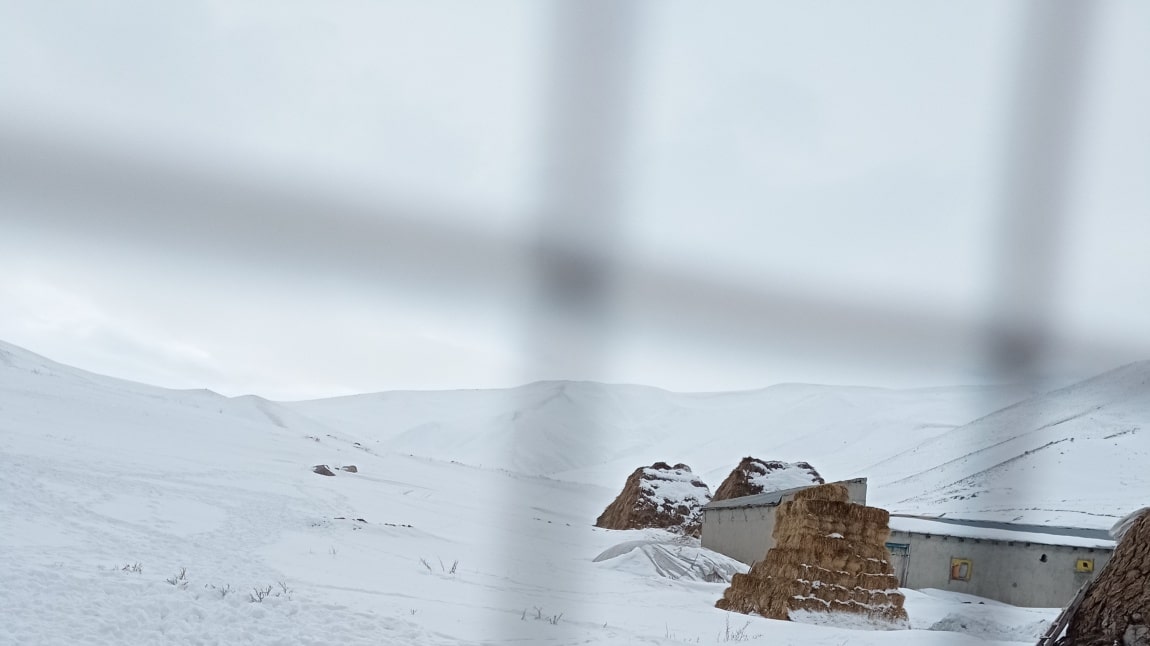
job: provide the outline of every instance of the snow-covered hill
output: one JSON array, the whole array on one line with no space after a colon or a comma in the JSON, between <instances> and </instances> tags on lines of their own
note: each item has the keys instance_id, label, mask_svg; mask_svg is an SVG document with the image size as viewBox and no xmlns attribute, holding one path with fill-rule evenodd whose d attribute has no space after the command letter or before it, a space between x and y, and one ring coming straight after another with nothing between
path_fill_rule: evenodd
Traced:
<instances>
[{"instance_id":1,"label":"snow-covered hill","mask_svg":"<svg viewBox=\"0 0 1150 646\"><path fill-rule=\"evenodd\" d=\"M540 382L510 390L381 393L286 404L293 409L333 427L352 431L384 449L615 487L637 466L658 461L685 462L715 487L746 454L781 460L808 460L829 480L852 477L901 450L947 433L974 418L1012 402L992 388L898 390L789 384L747 392L692 394L674 393L648 387L580 382Z\"/></svg>"},{"instance_id":2,"label":"snow-covered hill","mask_svg":"<svg viewBox=\"0 0 1150 646\"><path fill-rule=\"evenodd\" d=\"M1061 389L1039 395L980 418L875 465L876 486L890 506L927 512L947 512L953 516L1079 527L1109 528L1115 521L1150 500L1150 434L1150 362L1138 362Z\"/></svg>"},{"instance_id":3,"label":"snow-covered hill","mask_svg":"<svg viewBox=\"0 0 1150 646\"><path fill-rule=\"evenodd\" d=\"M678 394L651 388L579 382L540 382L512 390L374 394L287 404L290 408L332 427L353 432L376 448L616 488L636 466L657 461L686 462L714 488L744 454L785 461L808 460L828 480L869 477L871 501L897 512L956 516L1104 529L1150 496L1150 478L1141 466L1150 458L1150 436L1139 430L1150 423L1150 363L1137 363L1068 387L1012 402L1012 390L981 387L896 390L787 384L756 391L712 394Z\"/></svg>"},{"instance_id":4,"label":"snow-covered hill","mask_svg":"<svg viewBox=\"0 0 1150 646\"><path fill-rule=\"evenodd\" d=\"M500 391L398 392L290 404L198 391L174 391L93 375L0 343L0 581L0 644L298 643L447 644L507 643L673 644L729 638L743 626L754 644L973 644L986 637L1026 641L1052 612L974 607L943 595L909 594L913 631L868 634L727 615L712 607L724 584L667 575L698 567L700 550L657 531L611 532L590 526L634 467L660 460L688 463L714 487L744 455L811 462L829 480L865 474L872 479L871 497L898 510L1034 519L1034 515L1107 527L1113 514L1145 504L1147 435L1146 365L1137 365L1015 404L994 388L898 390L793 385L729 394L678 394L645 387L553 382ZM359 473L313 474L315 464L356 465ZM954 630L977 625L979 638L925 628ZM257 604L248 598L269 585L272 596ZM644 551L616 547L632 541Z\"/></svg>"}]
</instances>

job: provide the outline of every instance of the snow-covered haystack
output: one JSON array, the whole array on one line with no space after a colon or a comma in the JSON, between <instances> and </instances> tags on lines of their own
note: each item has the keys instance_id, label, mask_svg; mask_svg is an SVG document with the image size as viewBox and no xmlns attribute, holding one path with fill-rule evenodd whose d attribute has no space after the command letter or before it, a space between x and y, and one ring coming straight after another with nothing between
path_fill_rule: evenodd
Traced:
<instances>
[{"instance_id":1,"label":"snow-covered haystack","mask_svg":"<svg viewBox=\"0 0 1150 646\"><path fill-rule=\"evenodd\" d=\"M1144 508L1120 522L1112 532L1119 541L1111 559L1090 586L1081 603L1070 619L1066 638L1059 642L1060 646L1088 646L1118 644L1125 646L1150 646L1150 550L1150 508Z\"/></svg>"},{"instance_id":2,"label":"snow-covered haystack","mask_svg":"<svg viewBox=\"0 0 1150 646\"><path fill-rule=\"evenodd\" d=\"M849 619L854 624L885 628L905 627L907 616L885 545L889 532L889 513L885 510L850 503L847 488L839 484L826 484L804 490L779 506L774 532L775 546L745 574L736 575L716 606L722 609L784 620L788 619L814 623L841 623Z\"/></svg>"},{"instance_id":3,"label":"snow-covered haystack","mask_svg":"<svg viewBox=\"0 0 1150 646\"><path fill-rule=\"evenodd\" d=\"M746 571L746 566L740 562L718 553L701 547L697 540L682 537L672 541L652 539L629 541L610 547L594 558L593 562L602 563L607 567L644 576L656 575L676 580L728 583L734 575Z\"/></svg>"},{"instance_id":4,"label":"snow-covered haystack","mask_svg":"<svg viewBox=\"0 0 1150 646\"><path fill-rule=\"evenodd\" d=\"M631 529L660 528L698 537L701 527L702 506L711 500L709 488L684 464L676 464L673 468L662 461L651 466L638 468L628 477L621 493L604 511L596 521L595 526L610 529Z\"/></svg>"},{"instance_id":5,"label":"snow-covered haystack","mask_svg":"<svg viewBox=\"0 0 1150 646\"><path fill-rule=\"evenodd\" d=\"M790 463L778 461L766 461L751 457L745 457L721 484L715 492L713 500L719 501L767 492L778 491L825 483L819 473L808 462L798 462Z\"/></svg>"}]
</instances>

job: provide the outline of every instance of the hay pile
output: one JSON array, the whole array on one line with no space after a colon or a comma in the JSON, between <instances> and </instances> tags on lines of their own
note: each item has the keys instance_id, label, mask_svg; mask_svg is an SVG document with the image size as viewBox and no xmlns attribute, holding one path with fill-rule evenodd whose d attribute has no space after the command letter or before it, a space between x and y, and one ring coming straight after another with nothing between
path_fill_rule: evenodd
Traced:
<instances>
[{"instance_id":1,"label":"hay pile","mask_svg":"<svg viewBox=\"0 0 1150 646\"><path fill-rule=\"evenodd\" d=\"M784 620L802 617L804 621L817 621L828 613L848 613L866 623L887 628L899 627L907 621L907 617L885 544L889 534L889 513L884 510L850 503L846 487L840 484L826 484L795 493L794 499L780 504L773 534L775 546L745 574L734 575L730 586L715 606L722 609Z\"/></svg>"},{"instance_id":2,"label":"hay pile","mask_svg":"<svg viewBox=\"0 0 1150 646\"><path fill-rule=\"evenodd\" d=\"M1081 603L1071 617L1066 636L1059 644L1069 646L1150 646L1150 509L1143 509L1119 524L1122 529L1118 544L1111 559L1089 587Z\"/></svg>"},{"instance_id":3,"label":"hay pile","mask_svg":"<svg viewBox=\"0 0 1150 646\"><path fill-rule=\"evenodd\" d=\"M798 462L790 463L778 461L766 461L751 457L745 457L740 462L716 490L713 500L719 501L767 492L778 491L825 483L819 473L808 462Z\"/></svg>"},{"instance_id":4,"label":"hay pile","mask_svg":"<svg viewBox=\"0 0 1150 646\"><path fill-rule=\"evenodd\" d=\"M711 500L710 491L706 484L696 477L686 464L677 464L673 467L663 462L658 462L651 466L638 468L628 477L622 491L597 519L595 526L610 529L628 529L661 528L697 537L701 530L702 506Z\"/></svg>"}]
</instances>

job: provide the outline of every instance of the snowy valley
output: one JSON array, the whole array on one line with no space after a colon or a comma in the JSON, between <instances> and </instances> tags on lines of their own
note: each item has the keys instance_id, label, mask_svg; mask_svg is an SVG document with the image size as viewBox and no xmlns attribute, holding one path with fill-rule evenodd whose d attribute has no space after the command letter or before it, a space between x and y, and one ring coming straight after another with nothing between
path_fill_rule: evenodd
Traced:
<instances>
[{"instance_id":1,"label":"snowy valley","mask_svg":"<svg viewBox=\"0 0 1150 646\"><path fill-rule=\"evenodd\" d=\"M767 620L717 610L725 583L698 580L687 566L701 560L733 572L746 567L663 531L607 531L591 526L633 469L658 461L687 463L713 489L745 455L811 462L827 480L868 477L870 504L895 512L1102 529L1148 501L1150 364L1138 363L1051 392L1018 394L1004 388L966 387L911 390L788 385L735 393L679 394L648 387L574 382L540 382L509 390L381 393L303 402L275 402L252 396L228 398L209 391L174 391L91 374L0 342L0 581L0 644L665 644L741 642L767 644L928 644L1033 643L1058 610L1016 608L950 593L906 591L911 630L870 632ZM316 475L312 468L329 465L335 476Z\"/></svg>"}]
</instances>

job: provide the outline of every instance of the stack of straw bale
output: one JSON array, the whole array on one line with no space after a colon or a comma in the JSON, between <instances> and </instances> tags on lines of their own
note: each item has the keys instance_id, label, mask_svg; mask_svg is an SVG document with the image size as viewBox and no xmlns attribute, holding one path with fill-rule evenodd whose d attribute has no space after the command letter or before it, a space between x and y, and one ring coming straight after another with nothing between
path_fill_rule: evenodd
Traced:
<instances>
[{"instance_id":1,"label":"stack of straw bale","mask_svg":"<svg viewBox=\"0 0 1150 646\"><path fill-rule=\"evenodd\" d=\"M1071 616L1066 637L1057 643L1067 646L1150 646L1150 507L1132 514L1116 526L1112 533L1119 542L1111 559L1086 591L1081 603Z\"/></svg>"},{"instance_id":2,"label":"stack of straw bale","mask_svg":"<svg viewBox=\"0 0 1150 646\"><path fill-rule=\"evenodd\" d=\"M873 622L891 623L895 627L906 622L907 617L885 543L889 535L889 513L885 510L850 503L847 488L840 484L826 484L804 490L779 506L773 535L775 544L761 561L755 562L748 574L735 575L730 586L716 605L723 609L777 619L792 619L792 613L853 613Z\"/></svg>"}]
</instances>

